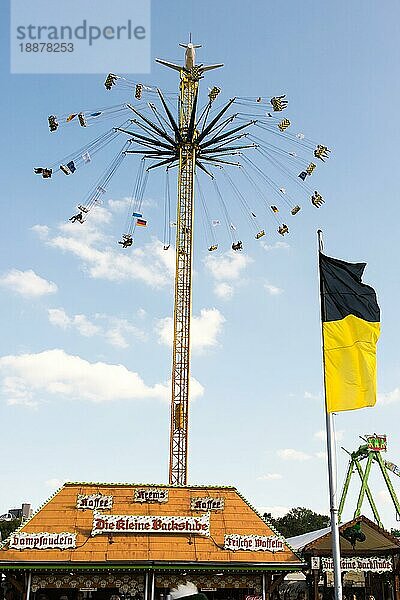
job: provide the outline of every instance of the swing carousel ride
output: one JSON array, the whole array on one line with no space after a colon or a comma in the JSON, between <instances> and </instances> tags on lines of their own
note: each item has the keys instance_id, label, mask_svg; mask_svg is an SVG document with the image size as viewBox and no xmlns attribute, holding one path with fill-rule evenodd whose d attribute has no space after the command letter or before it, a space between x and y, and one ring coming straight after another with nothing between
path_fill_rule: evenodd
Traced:
<instances>
[{"instance_id":1,"label":"swing carousel ride","mask_svg":"<svg viewBox=\"0 0 400 600\"><path fill-rule=\"evenodd\" d=\"M195 50L200 47L190 42L182 45L185 49L185 63L180 65L157 59L158 63L177 71L180 77L179 94L166 93L158 88L111 73L107 77L104 84L107 91L121 89L131 96L130 102L103 108L50 116L48 120L50 132L55 132L74 125L86 128L111 120L118 123L76 151L45 167L34 168L35 173L48 180L56 175L71 176L92 162L96 154L110 146L117 146L115 156L87 194L69 220L80 228L100 204L113 178L125 159L133 159L136 176L128 206L125 227L118 243L125 252L136 242L138 229L148 226L143 204L149 177L159 170L164 172L164 217L163 248L169 250L174 229L176 260L170 442L169 484L181 485L187 484L187 458L189 395L190 335L194 209L195 194L199 200L195 207L202 221L208 252L217 252L221 247L221 238L228 239L232 253L243 251L243 241L238 232L238 223L243 216L257 241L274 229L281 237L289 234L289 221L301 211L300 197L318 209L324 202L324 197L308 183L318 165L326 161L330 152L327 146L309 139L301 132L291 133L292 120L282 115L289 105L285 95L250 97L234 97L217 109L220 87L213 86L203 99L199 93L199 83L207 72L223 66L196 64ZM171 220L171 175L176 177L177 203L175 220Z\"/></svg>"}]
</instances>

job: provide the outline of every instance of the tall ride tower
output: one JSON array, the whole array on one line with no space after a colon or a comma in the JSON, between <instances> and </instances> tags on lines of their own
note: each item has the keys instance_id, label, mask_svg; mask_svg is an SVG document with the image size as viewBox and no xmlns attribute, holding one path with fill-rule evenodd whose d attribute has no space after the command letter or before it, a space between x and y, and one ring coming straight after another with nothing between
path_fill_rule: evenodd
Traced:
<instances>
[{"instance_id":1,"label":"tall ride tower","mask_svg":"<svg viewBox=\"0 0 400 600\"><path fill-rule=\"evenodd\" d=\"M108 74L104 85L109 92L116 85L134 92L132 102L105 108L48 116L49 130L54 133L61 126L78 126L85 128L102 120L124 117L124 121L60 160L45 167L35 167L34 172L47 180L59 173L69 176L92 161L93 156L113 142L125 138L123 145L69 220L79 227L90 217L90 213L100 204L112 178L128 154L140 158L134 188L129 200L125 231L118 243L128 253L136 238L136 228L147 227L147 220L143 218L142 204L149 173L161 167L166 170L164 217L164 250L170 249L170 198L168 174L172 168L177 168L176 258L170 435L169 480L170 485L187 485L187 475L190 363L190 344L194 203L194 187L198 185L200 202L202 206L208 251L218 250L218 243L213 228L217 225L225 226L234 252L243 248L231 210L243 212L258 241L269 232L259 220L268 216L274 220L277 233L282 236L289 234L289 226L281 220L292 219L301 209L298 200L298 188L308 193L312 205L318 209L324 202L323 196L307 183L316 168L315 158L325 162L331 150L319 143L309 158L315 144L301 133L288 133L292 121L279 115L288 105L285 94L268 98L259 96L232 98L218 110L214 110L213 104L221 90L215 86L209 89L208 98L198 111L199 83L205 72L223 66L196 64L196 46L190 40L188 44L181 44L185 49L184 65L180 65L158 59L159 63L178 72L180 79L177 117L172 113L162 91L156 86L149 86L113 73ZM210 218L198 177L197 169L211 181L216 202L212 203L212 215L222 219ZM229 173L233 165L252 193L248 201ZM221 192L216 180L220 173L225 179L227 194ZM293 191L282 187L282 173L289 178ZM144 102L141 95L155 96L162 109L153 102ZM275 144L276 135L283 140L282 149ZM235 104L235 112L227 112ZM266 162L270 168L264 173ZM269 198L269 193L274 194L274 200ZM274 172L279 181L274 181Z\"/></svg>"},{"instance_id":2,"label":"tall ride tower","mask_svg":"<svg viewBox=\"0 0 400 600\"><path fill-rule=\"evenodd\" d=\"M176 264L174 310L174 327L172 373L172 388L170 432L169 484L187 485L189 395L190 361L190 336L192 281L193 231L194 183L198 143L205 134L204 129L200 136L196 128L197 118L196 114L199 80L204 72L223 65L195 66L195 48L199 48L190 42L185 47L185 66L180 66L158 59L157 62L179 71L180 75L179 118L178 129L175 131L179 154L178 171L178 194L176 228Z\"/></svg>"}]
</instances>

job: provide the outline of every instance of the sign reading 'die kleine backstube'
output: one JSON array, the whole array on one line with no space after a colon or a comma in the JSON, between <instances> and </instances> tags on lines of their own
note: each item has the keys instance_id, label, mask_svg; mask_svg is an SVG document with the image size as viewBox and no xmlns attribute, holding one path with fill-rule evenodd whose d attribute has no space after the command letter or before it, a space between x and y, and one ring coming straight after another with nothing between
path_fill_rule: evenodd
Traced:
<instances>
[{"instance_id":1,"label":"sign reading 'die kleine backstube'","mask_svg":"<svg viewBox=\"0 0 400 600\"><path fill-rule=\"evenodd\" d=\"M112 509L113 503L113 496L108 496L100 494L84 495L78 493L77 498L76 508L84 510L87 509L91 510L108 509Z\"/></svg>"},{"instance_id":2,"label":"sign reading 'die kleine backstube'","mask_svg":"<svg viewBox=\"0 0 400 600\"><path fill-rule=\"evenodd\" d=\"M341 571L366 571L382 573L383 572L391 572L393 569L392 557L350 557L348 558L342 557L340 563ZM333 559L329 557L327 558L321 558L322 568L323 571L333 571Z\"/></svg>"},{"instance_id":3,"label":"sign reading 'die kleine backstube'","mask_svg":"<svg viewBox=\"0 0 400 600\"><path fill-rule=\"evenodd\" d=\"M282 551L284 550L284 545L282 540L276 536L241 535L237 534L225 535L224 542L224 547L226 550L241 551L267 551L271 552Z\"/></svg>"},{"instance_id":4,"label":"sign reading 'die kleine backstube'","mask_svg":"<svg viewBox=\"0 0 400 600\"><path fill-rule=\"evenodd\" d=\"M161 503L168 502L168 489L160 488L138 488L134 490L134 494L133 501L141 503Z\"/></svg>"},{"instance_id":5,"label":"sign reading 'die kleine backstube'","mask_svg":"<svg viewBox=\"0 0 400 600\"><path fill-rule=\"evenodd\" d=\"M114 515L98 513L94 512L93 519L92 536L100 534L119 533L138 534L142 533L185 534L209 536L210 534L209 528L210 522L208 513L201 517L187 516L160 516L138 515Z\"/></svg>"},{"instance_id":6,"label":"sign reading 'die kleine backstube'","mask_svg":"<svg viewBox=\"0 0 400 600\"><path fill-rule=\"evenodd\" d=\"M224 510L224 498L200 497L192 497L190 505L191 510L196 511L205 511Z\"/></svg>"},{"instance_id":7,"label":"sign reading 'die kleine backstube'","mask_svg":"<svg viewBox=\"0 0 400 600\"><path fill-rule=\"evenodd\" d=\"M10 548L14 548L19 550L30 549L46 550L49 549L58 549L62 550L74 548L76 547L76 534L64 532L62 533L49 533L47 532L31 533L20 532L12 535L9 545Z\"/></svg>"}]
</instances>

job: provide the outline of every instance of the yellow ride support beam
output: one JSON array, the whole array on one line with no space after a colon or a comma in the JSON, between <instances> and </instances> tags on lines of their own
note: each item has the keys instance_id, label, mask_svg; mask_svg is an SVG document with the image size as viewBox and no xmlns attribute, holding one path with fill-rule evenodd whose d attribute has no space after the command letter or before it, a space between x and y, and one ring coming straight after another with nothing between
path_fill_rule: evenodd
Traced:
<instances>
[{"instance_id":1,"label":"yellow ride support beam","mask_svg":"<svg viewBox=\"0 0 400 600\"><path fill-rule=\"evenodd\" d=\"M171 414L169 484L174 485L187 485L188 430L190 362L190 334L192 283L193 225L194 203L194 182L196 162L196 147L194 142L186 143L185 141L199 80L190 73L181 70L180 93L179 129L183 140L180 147L178 174L178 188L176 246L176 263L174 313L174 325Z\"/></svg>"}]
</instances>

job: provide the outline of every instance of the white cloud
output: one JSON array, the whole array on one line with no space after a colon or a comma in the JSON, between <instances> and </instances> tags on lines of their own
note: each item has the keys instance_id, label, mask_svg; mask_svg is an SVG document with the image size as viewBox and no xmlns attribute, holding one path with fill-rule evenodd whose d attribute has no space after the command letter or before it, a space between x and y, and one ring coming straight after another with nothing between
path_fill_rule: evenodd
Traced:
<instances>
[{"instance_id":1,"label":"white cloud","mask_svg":"<svg viewBox=\"0 0 400 600\"><path fill-rule=\"evenodd\" d=\"M234 293L234 283L240 283L244 271L252 261L250 257L242 253L230 250L221 255L207 255L204 260L205 266L215 281L214 292L219 298L228 299L232 297Z\"/></svg>"},{"instance_id":2,"label":"white cloud","mask_svg":"<svg viewBox=\"0 0 400 600\"><path fill-rule=\"evenodd\" d=\"M130 371L123 365L100 362L92 363L78 356L70 355L60 349L54 349L35 354L12 355L0 357L0 370L3 375L2 392L9 404L22 404L28 406L37 405L45 393L51 396L65 398L72 400L85 400L96 403L109 402L121 400L127 401L149 399L169 401L171 386L170 382L164 383L157 383L152 386L146 385L138 373ZM191 399L201 396L204 390L198 381L191 379Z\"/></svg>"},{"instance_id":3,"label":"white cloud","mask_svg":"<svg viewBox=\"0 0 400 600\"><path fill-rule=\"evenodd\" d=\"M383 489L378 492L378 496L381 503L386 504L393 504L393 502L389 492L387 489ZM400 495L400 489L395 489L395 492L398 498Z\"/></svg>"},{"instance_id":4,"label":"white cloud","mask_svg":"<svg viewBox=\"0 0 400 600\"><path fill-rule=\"evenodd\" d=\"M304 398L318 401L322 401L322 398L320 394L316 394L306 391L304 393Z\"/></svg>"},{"instance_id":5,"label":"white cloud","mask_svg":"<svg viewBox=\"0 0 400 600\"><path fill-rule=\"evenodd\" d=\"M395 403L399 401L400 399L400 388L398 387L393 390L389 392L385 393L382 393L378 394L377 401L380 405L386 405Z\"/></svg>"},{"instance_id":6,"label":"white cloud","mask_svg":"<svg viewBox=\"0 0 400 600\"><path fill-rule=\"evenodd\" d=\"M112 214L109 210L104 207L100 206L96 206L96 209L91 212L90 218L91 224L90 222L90 227L92 227L96 224L103 224L110 223L112 219ZM68 224L69 228L71 226L75 228L73 224Z\"/></svg>"},{"instance_id":7,"label":"white cloud","mask_svg":"<svg viewBox=\"0 0 400 600\"><path fill-rule=\"evenodd\" d=\"M271 514L273 518L278 518L282 517L288 513L290 509L287 507L277 505L279 506L273 506L257 507L257 511L263 515L265 513L269 513Z\"/></svg>"},{"instance_id":8,"label":"white cloud","mask_svg":"<svg viewBox=\"0 0 400 600\"><path fill-rule=\"evenodd\" d=\"M300 461L304 461L308 460L312 457L302 451L299 451L291 448L287 448L285 449L281 449L277 451L277 455L281 458L285 460Z\"/></svg>"},{"instance_id":9,"label":"white cloud","mask_svg":"<svg viewBox=\"0 0 400 600\"><path fill-rule=\"evenodd\" d=\"M234 288L229 284L225 282L216 283L214 287L214 291L217 296L222 299L229 299L233 296L234 290Z\"/></svg>"},{"instance_id":10,"label":"white cloud","mask_svg":"<svg viewBox=\"0 0 400 600\"><path fill-rule=\"evenodd\" d=\"M284 291L283 289L269 283L265 282L264 285L264 289L271 295L280 295Z\"/></svg>"},{"instance_id":11,"label":"white cloud","mask_svg":"<svg viewBox=\"0 0 400 600\"><path fill-rule=\"evenodd\" d=\"M153 287L159 287L171 284L173 274L172 265L165 260L166 256L161 255L162 249L162 244L156 241L141 248L135 249L130 254L122 254L110 248L98 250L89 243L76 240L71 237L56 236L49 244L75 255L81 260L89 274L93 278L105 279L110 281L139 280Z\"/></svg>"},{"instance_id":12,"label":"white cloud","mask_svg":"<svg viewBox=\"0 0 400 600\"><path fill-rule=\"evenodd\" d=\"M327 460L327 452L325 451L319 451L321 452L316 452L315 455L316 458L324 460Z\"/></svg>"},{"instance_id":13,"label":"white cloud","mask_svg":"<svg viewBox=\"0 0 400 600\"><path fill-rule=\"evenodd\" d=\"M171 346L173 341L173 319L170 317L165 317L167 318L158 319L156 323L155 330L157 334L159 339L159 343L169 346ZM193 346L193 339L192 344Z\"/></svg>"},{"instance_id":14,"label":"white cloud","mask_svg":"<svg viewBox=\"0 0 400 600\"><path fill-rule=\"evenodd\" d=\"M108 342L112 345L116 347L123 348L127 348L130 346L129 345L121 331L121 329L116 328L108 330L105 334L105 336Z\"/></svg>"},{"instance_id":15,"label":"white cloud","mask_svg":"<svg viewBox=\"0 0 400 600\"><path fill-rule=\"evenodd\" d=\"M225 318L219 310L215 308L209 309L202 309L199 316L192 316L190 341L191 339L191 350L201 352L208 348L214 347L218 345L218 337L222 330L223 323L225 322ZM157 320L156 330L160 343L171 346L173 341L173 319L169 317Z\"/></svg>"},{"instance_id":16,"label":"white cloud","mask_svg":"<svg viewBox=\"0 0 400 600\"><path fill-rule=\"evenodd\" d=\"M221 333L223 324L225 323L225 318L219 310L215 308L210 309L201 309L199 317L194 316L192 320L191 329L191 344L193 350L201 351L207 348L218 346L218 337Z\"/></svg>"},{"instance_id":17,"label":"white cloud","mask_svg":"<svg viewBox=\"0 0 400 600\"><path fill-rule=\"evenodd\" d=\"M288 243L280 241L278 241L271 245L270 245L266 242L262 242L262 246L266 251L277 250L287 250L291 247Z\"/></svg>"},{"instance_id":18,"label":"white cloud","mask_svg":"<svg viewBox=\"0 0 400 600\"><path fill-rule=\"evenodd\" d=\"M108 202L109 209L116 212L121 212L119 211L125 210L129 207L131 200L128 196L124 198L120 199L113 200L115 199L109 199Z\"/></svg>"},{"instance_id":19,"label":"white cloud","mask_svg":"<svg viewBox=\"0 0 400 600\"><path fill-rule=\"evenodd\" d=\"M73 322L80 334L86 337L92 337L100 332L100 329L89 320L86 316L82 314L74 315Z\"/></svg>"},{"instance_id":20,"label":"white cloud","mask_svg":"<svg viewBox=\"0 0 400 600\"><path fill-rule=\"evenodd\" d=\"M32 270L22 271L16 269L12 269L5 274L0 278L0 284L5 287L25 297L40 297L44 295L56 293L58 289L56 284L41 277Z\"/></svg>"},{"instance_id":21,"label":"white cloud","mask_svg":"<svg viewBox=\"0 0 400 600\"><path fill-rule=\"evenodd\" d=\"M93 324L85 315L81 314L75 315L71 317L62 309L48 309L48 315L50 323L65 330L72 327L76 328L80 334L86 337L91 337L100 333L100 328Z\"/></svg>"},{"instance_id":22,"label":"white cloud","mask_svg":"<svg viewBox=\"0 0 400 600\"><path fill-rule=\"evenodd\" d=\"M388 504L392 501L389 493L387 489L383 489L378 492L378 496L381 503L382 502L384 504Z\"/></svg>"},{"instance_id":23,"label":"white cloud","mask_svg":"<svg viewBox=\"0 0 400 600\"><path fill-rule=\"evenodd\" d=\"M131 198L120 198L116 200L110 199L107 203L109 208L114 212L120 212L127 209L131 202Z\"/></svg>"},{"instance_id":24,"label":"white cloud","mask_svg":"<svg viewBox=\"0 0 400 600\"><path fill-rule=\"evenodd\" d=\"M96 335L102 336L112 345L116 347L123 348L129 347L129 343L125 336L133 336L142 340L146 339L145 333L127 320L102 314L96 314L94 317L95 323L86 316L81 314L69 316L62 308L58 309L48 309L48 315L50 323L63 329L75 329L82 335L86 337L92 337Z\"/></svg>"},{"instance_id":25,"label":"white cloud","mask_svg":"<svg viewBox=\"0 0 400 600\"><path fill-rule=\"evenodd\" d=\"M116 347L125 348L129 347L129 343L127 338L135 337L143 341L147 339L146 333L142 330L129 322L128 320L116 317L109 317L106 315L96 315L96 319L101 319L105 321L105 325L103 334L109 343Z\"/></svg>"},{"instance_id":26,"label":"white cloud","mask_svg":"<svg viewBox=\"0 0 400 600\"><path fill-rule=\"evenodd\" d=\"M48 314L49 322L53 325L57 326L65 330L71 325L71 320L68 316L63 309L48 309Z\"/></svg>"},{"instance_id":27,"label":"white cloud","mask_svg":"<svg viewBox=\"0 0 400 600\"><path fill-rule=\"evenodd\" d=\"M218 281L234 281L240 278L244 269L252 262L251 258L245 254L230 250L221 255L207 255L203 261L214 279Z\"/></svg>"},{"instance_id":28,"label":"white cloud","mask_svg":"<svg viewBox=\"0 0 400 600\"><path fill-rule=\"evenodd\" d=\"M38 235L41 239L45 239L48 235L50 230L49 231L49 227L46 225L35 225L31 227L31 230Z\"/></svg>"},{"instance_id":29,"label":"white cloud","mask_svg":"<svg viewBox=\"0 0 400 600\"><path fill-rule=\"evenodd\" d=\"M109 199L107 203L109 209L113 212L117 212L126 211L129 207L132 201L131 197L125 197L118 199ZM152 208L157 207L157 203L155 200L147 198L147 199L142 200L141 205L141 209L148 208Z\"/></svg>"},{"instance_id":30,"label":"white cloud","mask_svg":"<svg viewBox=\"0 0 400 600\"><path fill-rule=\"evenodd\" d=\"M21 378L6 375L2 382L2 393L7 399L7 403L11 405L18 405L28 407L33 409L37 408L39 403L35 398L33 393Z\"/></svg>"},{"instance_id":31,"label":"white cloud","mask_svg":"<svg viewBox=\"0 0 400 600\"><path fill-rule=\"evenodd\" d=\"M60 488L61 487L67 482L71 481L71 478L65 477L67 478L52 478L48 480L45 481L45 485L52 490L55 490Z\"/></svg>"},{"instance_id":32,"label":"white cloud","mask_svg":"<svg viewBox=\"0 0 400 600\"><path fill-rule=\"evenodd\" d=\"M59 327L65 330L72 327L76 328L80 334L86 337L92 337L95 335L100 333L100 328L95 325L84 315L80 314L69 317L63 309L48 309L48 317L51 324Z\"/></svg>"},{"instance_id":33,"label":"white cloud","mask_svg":"<svg viewBox=\"0 0 400 600\"><path fill-rule=\"evenodd\" d=\"M257 477L258 480L265 481L279 480L283 478L283 477L281 474L277 473L267 473Z\"/></svg>"},{"instance_id":34,"label":"white cloud","mask_svg":"<svg viewBox=\"0 0 400 600\"><path fill-rule=\"evenodd\" d=\"M314 438L318 439L316 440L326 441L326 430L320 430L314 433ZM344 430L337 430L336 429L335 434L336 441L341 441L343 440Z\"/></svg>"},{"instance_id":35,"label":"white cloud","mask_svg":"<svg viewBox=\"0 0 400 600\"><path fill-rule=\"evenodd\" d=\"M77 258L90 277L112 281L139 280L152 287L158 288L172 284L175 271L175 257L173 249L163 250L163 244L155 238L143 246L123 251L117 244L117 240L112 240L103 233L103 225L109 222L113 215L109 210L103 207L96 207L90 214L88 220L82 225L66 223L59 226L57 232L47 231L47 236L43 237L43 225L37 225L32 228L47 245L72 255Z\"/></svg>"}]
</instances>

